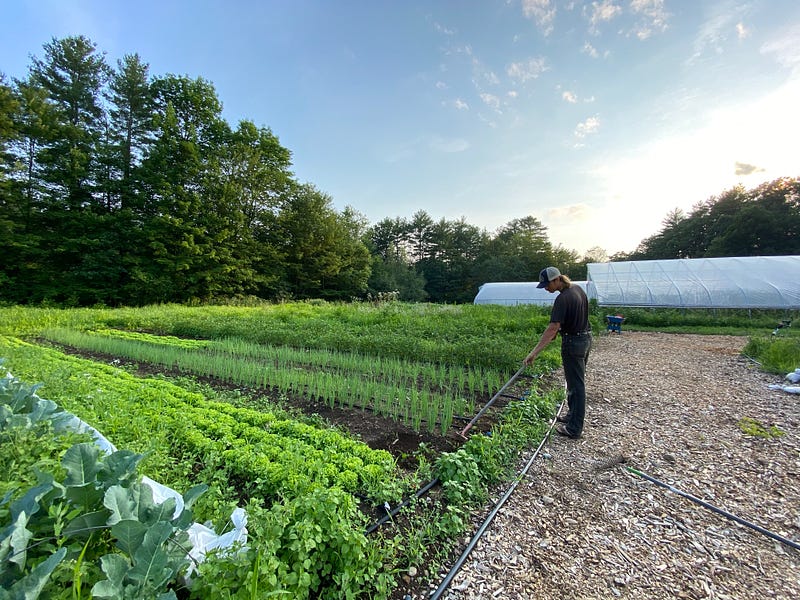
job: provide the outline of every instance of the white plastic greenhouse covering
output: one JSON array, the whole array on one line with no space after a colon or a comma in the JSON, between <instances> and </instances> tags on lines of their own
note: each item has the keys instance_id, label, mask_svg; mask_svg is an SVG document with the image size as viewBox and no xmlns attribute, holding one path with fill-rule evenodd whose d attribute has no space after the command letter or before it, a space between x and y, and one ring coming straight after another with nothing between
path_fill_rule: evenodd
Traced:
<instances>
[{"instance_id":1,"label":"white plastic greenhouse covering","mask_svg":"<svg viewBox=\"0 0 800 600\"><path fill-rule=\"evenodd\" d=\"M553 304L557 294L548 292L537 287L538 282L491 282L482 284L474 300L474 304L516 305L525 304L531 304L544 306ZM573 283L583 288L589 298L594 297L591 285L585 281L574 281Z\"/></svg>"},{"instance_id":2,"label":"white plastic greenhouse covering","mask_svg":"<svg viewBox=\"0 0 800 600\"><path fill-rule=\"evenodd\" d=\"M766 257L734 257L593 263L588 264L588 278L595 290L598 304L609 306L700 308L741 308L800 309L800 256L770 256Z\"/></svg>"}]
</instances>

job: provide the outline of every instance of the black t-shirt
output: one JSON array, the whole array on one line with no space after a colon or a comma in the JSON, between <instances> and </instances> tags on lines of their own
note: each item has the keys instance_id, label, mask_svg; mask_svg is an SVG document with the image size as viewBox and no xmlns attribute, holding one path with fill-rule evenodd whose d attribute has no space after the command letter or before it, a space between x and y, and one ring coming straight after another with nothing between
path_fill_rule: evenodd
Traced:
<instances>
[{"instance_id":1,"label":"black t-shirt","mask_svg":"<svg viewBox=\"0 0 800 600\"><path fill-rule=\"evenodd\" d=\"M573 284L568 288L561 290L555 300L551 313L551 322L560 322L561 333L573 334L590 330L590 326L588 320L588 299L584 291L580 286Z\"/></svg>"}]
</instances>

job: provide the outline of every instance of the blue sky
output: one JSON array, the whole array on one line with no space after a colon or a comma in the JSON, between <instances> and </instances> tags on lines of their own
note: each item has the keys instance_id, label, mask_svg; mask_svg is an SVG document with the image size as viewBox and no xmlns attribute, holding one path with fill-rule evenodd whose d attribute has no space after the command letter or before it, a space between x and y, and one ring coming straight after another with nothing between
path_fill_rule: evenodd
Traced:
<instances>
[{"instance_id":1,"label":"blue sky","mask_svg":"<svg viewBox=\"0 0 800 600\"><path fill-rule=\"evenodd\" d=\"M232 126L244 118L271 129L292 153L295 175L330 195L337 210L351 205L372 223L425 210L435 219L463 219L491 232L513 219L532 215L548 227L550 242L581 253L596 245L611 253L633 250L642 239L657 232L669 210L690 207L741 182L747 189L780 176L800 176L800 3L795 0L430 0L132 1L5 0L0 69L8 78L26 75L31 55L43 57L42 45L54 38L83 34L94 41L112 65L125 54L138 53L155 75L174 73L212 81Z\"/></svg>"}]
</instances>

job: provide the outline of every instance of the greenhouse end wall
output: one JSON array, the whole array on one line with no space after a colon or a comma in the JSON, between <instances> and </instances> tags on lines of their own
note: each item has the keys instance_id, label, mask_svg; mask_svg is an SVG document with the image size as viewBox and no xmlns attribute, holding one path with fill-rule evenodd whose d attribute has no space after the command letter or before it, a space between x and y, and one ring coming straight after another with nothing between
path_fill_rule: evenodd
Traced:
<instances>
[{"instance_id":1,"label":"greenhouse end wall","mask_svg":"<svg viewBox=\"0 0 800 600\"><path fill-rule=\"evenodd\" d=\"M474 304L488 304L512 306L530 304L542 306L552 305L557 295L546 290L538 287L538 282L489 282L481 285L474 300ZM593 287L586 281L573 281L572 283L581 287L590 299L594 297Z\"/></svg>"},{"instance_id":2,"label":"greenhouse end wall","mask_svg":"<svg viewBox=\"0 0 800 600\"><path fill-rule=\"evenodd\" d=\"M588 267L588 280L594 288L599 305L610 306L693 308L729 308L800 309L800 256L773 256L769 257L733 257L590 263Z\"/></svg>"}]
</instances>

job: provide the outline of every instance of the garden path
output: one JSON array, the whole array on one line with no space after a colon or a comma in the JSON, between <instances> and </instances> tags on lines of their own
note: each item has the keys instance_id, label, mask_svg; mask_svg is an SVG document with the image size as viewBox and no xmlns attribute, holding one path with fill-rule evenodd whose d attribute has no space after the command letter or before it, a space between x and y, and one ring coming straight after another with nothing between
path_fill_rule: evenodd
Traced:
<instances>
[{"instance_id":1,"label":"garden path","mask_svg":"<svg viewBox=\"0 0 800 600\"><path fill-rule=\"evenodd\" d=\"M723 599L800 598L800 552L717 514L627 471L628 465L784 537L800 542L800 397L766 387L782 378L765 374L740 354L746 337L682 335L622 331L622 335L604 334L596 339L587 374L588 402L586 427L579 441L554 436L487 530L442 597L450 600L560 598L696 598ZM760 437L749 434L758 424L784 432L779 437ZM417 600L429 596L429 590L409 594ZM477 526L486 513L475 516Z\"/></svg>"}]
</instances>

